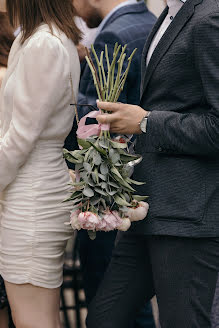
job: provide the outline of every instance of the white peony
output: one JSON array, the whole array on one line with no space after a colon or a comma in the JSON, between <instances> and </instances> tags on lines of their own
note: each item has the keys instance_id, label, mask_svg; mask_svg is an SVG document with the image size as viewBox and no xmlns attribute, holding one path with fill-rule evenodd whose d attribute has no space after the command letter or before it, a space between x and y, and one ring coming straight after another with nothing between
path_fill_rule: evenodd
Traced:
<instances>
[{"instance_id":1,"label":"white peony","mask_svg":"<svg viewBox=\"0 0 219 328\"><path fill-rule=\"evenodd\" d=\"M123 218L122 221L122 223L116 228L121 231L126 231L130 228L131 224L131 222L129 218Z\"/></svg>"},{"instance_id":2,"label":"white peony","mask_svg":"<svg viewBox=\"0 0 219 328\"><path fill-rule=\"evenodd\" d=\"M147 215L149 208L149 204L145 202L141 201L138 203L136 203L136 207L128 209L127 214L129 218L131 221L132 222L136 221L140 221L144 219Z\"/></svg>"}]
</instances>

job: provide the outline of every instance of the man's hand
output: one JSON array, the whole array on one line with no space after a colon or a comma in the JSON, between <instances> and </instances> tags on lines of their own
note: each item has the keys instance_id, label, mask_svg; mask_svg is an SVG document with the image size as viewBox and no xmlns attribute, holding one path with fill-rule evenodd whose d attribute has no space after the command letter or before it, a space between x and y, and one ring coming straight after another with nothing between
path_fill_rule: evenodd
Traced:
<instances>
[{"instance_id":1,"label":"man's hand","mask_svg":"<svg viewBox=\"0 0 219 328\"><path fill-rule=\"evenodd\" d=\"M87 55L86 50L84 45L80 44L78 44L77 47L78 52L80 61L81 62L84 60L86 55Z\"/></svg>"},{"instance_id":2,"label":"man's hand","mask_svg":"<svg viewBox=\"0 0 219 328\"><path fill-rule=\"evenodd\" d=\"M99 123L105 124L110 123L110 131L114 133L121 134L140 134L141 130L139 124L143 118L147 115L147 111L146 111L139 106L120 103L100 102L98 100L97 104L98 108L112 113L110 114L103 114L96 117Z\"/></svg>"}]
</instances>

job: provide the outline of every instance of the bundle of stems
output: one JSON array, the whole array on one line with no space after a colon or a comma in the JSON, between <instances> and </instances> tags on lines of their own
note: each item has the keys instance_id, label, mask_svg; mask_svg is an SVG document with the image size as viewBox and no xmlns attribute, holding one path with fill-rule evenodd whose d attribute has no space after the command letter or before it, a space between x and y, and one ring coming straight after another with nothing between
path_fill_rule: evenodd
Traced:
<instances>
[{"instance_id":1,"label":"bundle of stems","mask_svg":"<svg viewBox=\"0 0 219 328\"><path fill-rule=\"evenodd\" d=\"M101 52L100 58L98 58L97 54L93 45L91 46L91 50L94 56L97 65L97 69L92 58L87 48L86 50L87 54L85 58L91 70L98 97L100 101L113 102L117 102L124 87L130 68L133 57L138 49L136 47L128 59L128 64L126 69L123 73L123 67L125 59L127 54L125 52L127 48L127 45L123 46L117 44L116 42L114 49L112 62L110 64L108 49L107 45L105 45L105 51ZM107 72L105 72L103 61L105 56L105 58L107 65ZM115 77L116 65L117 63L117 74Z\"/></svg>"}]
</instances>

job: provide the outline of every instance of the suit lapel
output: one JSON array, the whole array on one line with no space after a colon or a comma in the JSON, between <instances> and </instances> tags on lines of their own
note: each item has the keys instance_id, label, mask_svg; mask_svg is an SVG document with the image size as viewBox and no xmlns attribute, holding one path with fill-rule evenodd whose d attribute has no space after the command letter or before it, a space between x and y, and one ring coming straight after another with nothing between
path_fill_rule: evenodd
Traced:
<instances>
[{"instance_id":1,"label":"suit lapel","mask_svg":"<svg viewBox=\"0 0 219 328\"><path fill-rule=\"evenodd\" d=\"M143 79L141 91L141 97L146 89L153 73L162 58L168 50L171 45L180 32L193 15L195 7L198 3L202 2L204 0L188 0L183 6L173 21L170 25L158 44L152 56L147 68L146 67L146 57L152 40L164 19L161 22L157 27L159 27L153 32L152 30L152 35L146 44L145 51L143 58L142 68L144 73L143 75ZM161 14L164 15L165 11Z\"/></svg>"}]
</instances>

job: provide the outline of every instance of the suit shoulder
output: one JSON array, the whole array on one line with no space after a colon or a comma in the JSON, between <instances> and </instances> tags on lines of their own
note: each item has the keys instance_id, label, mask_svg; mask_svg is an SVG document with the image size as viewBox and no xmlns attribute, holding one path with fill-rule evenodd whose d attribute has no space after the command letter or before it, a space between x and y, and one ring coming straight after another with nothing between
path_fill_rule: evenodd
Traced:
<instances>
[{"instance_id":1,"label":"suit shoulder","mask_svg":"<svg viewBox=\"0 0 219 328\"><path fill-rule=\"evenodd\" d=\"M199 22L204 19L208 19L207 18L212 16L213 15L218 15L219 13L219 0L204 0L198 5L197 6L195 11L195 15L197 22Z\"/></svg>"},{"instance_id":2,"label":"suit shoulder","mask_svg":"<svg viewBox=\"0 0 219 328\"><path fill-rule=\"evenodd\" d=\"M146 11L143 13L129 13L122 15L117 18L104 28L104 29L101 33L107 33L111 34L116 37L124 39L126 42L130 39L132 39L141 35L144 35L150 32L156 20L156 18L150 11Z\"/></svg>"}]
</instances>

